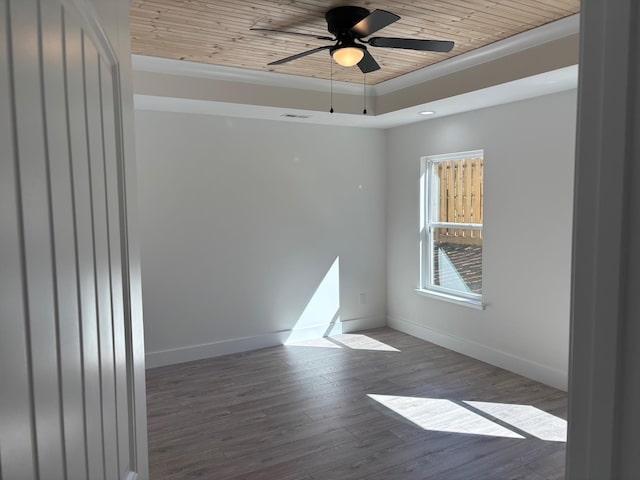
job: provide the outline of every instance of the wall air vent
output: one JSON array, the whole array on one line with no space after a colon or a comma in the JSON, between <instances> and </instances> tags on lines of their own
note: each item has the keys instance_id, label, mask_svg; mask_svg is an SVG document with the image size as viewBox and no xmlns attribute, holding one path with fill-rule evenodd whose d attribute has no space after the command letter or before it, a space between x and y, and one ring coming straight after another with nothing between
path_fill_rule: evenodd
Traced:
<instances>
[{"instance_id":1,"label":"wall air vent","mask_svg":"<svg viewBox=\"0 0 640 480\"><path fill-rule=\"evenodd\" d=\"M286 113L281 115L281 116L287 118L293 118L306 119L311 117L307 115L303 115L291 114Z\"/></svg>"}]
</instances>

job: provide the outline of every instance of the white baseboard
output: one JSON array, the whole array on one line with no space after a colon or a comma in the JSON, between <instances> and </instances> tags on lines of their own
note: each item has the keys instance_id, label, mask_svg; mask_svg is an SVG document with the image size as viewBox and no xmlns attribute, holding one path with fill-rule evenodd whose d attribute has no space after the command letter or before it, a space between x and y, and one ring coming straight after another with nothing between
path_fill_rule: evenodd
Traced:
<instances>
[{"instance_id":1,"label":"white baseboard","mask_svg":"<svg viewBox=\"0 0 640 480\"><path fill-rule=\"evenodd\" d=\"M386 324L391 328L479 360L565 391L568 389L568 372L560 370L492 348L476 342L447 334L397 317L389 316Z\"/></svg>"},{"instance_id":2,"label":"white baseboard","mask_svg":"<svg viewBox=\"0 0 640 480\"><path fill-rule=\"evenodd\" d=\"M197 360L270 347L283 344L288 336L288 332L276 332L250 337L246 337L178 348L146 353L146 368L151 368L187 362Z\"/></svg>"},{"instance_id":3,"label":"white baseboard","mask_svg":"<svg viewBox=\"0 0 640 480\"><path fill-rule=\"evenodd\" d=\"M265 348L284 344L293 341L303 341L321 337L329 334L344 333L385 326L386 322L383 318L365 317L364 318L348 319L339 321L332 325L319 325L298 329L286 330L248 337L238 338L203 344L146 353L146 368L151 368L181 363Z\"/></svg>"},{"instance_id":4,"label":"white baseboard","mask_svg":"<svg viewBox=\"0 0 640 480\"><path fill-rule=\"evenodd\" d=\"M342 327L342 333L347 333L369 329L377 328L386 326L387 322L385 318L364 317L360 318L356 318L341 321Z\"/></svg>"}]
</instances>

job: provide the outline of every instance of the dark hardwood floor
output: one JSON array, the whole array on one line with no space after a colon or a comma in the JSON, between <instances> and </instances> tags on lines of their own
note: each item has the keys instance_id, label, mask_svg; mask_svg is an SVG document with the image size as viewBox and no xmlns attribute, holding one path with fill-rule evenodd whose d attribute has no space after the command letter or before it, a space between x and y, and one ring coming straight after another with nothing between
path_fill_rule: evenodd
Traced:
<instances>
[{"instance_id":1,"label":"dark hardwood floor","mask_svg":"<svg viewBox=\"0 0 640 480\"><path fill-rule=\"evenodd\" d=\"M149 370L147 374L149 446L151 479L336 480L409 480L422 479L463 480L548 480L564 478L566 393L387 328L382 328L304 345L278 347Z\"/></svg>"}]
</instances>

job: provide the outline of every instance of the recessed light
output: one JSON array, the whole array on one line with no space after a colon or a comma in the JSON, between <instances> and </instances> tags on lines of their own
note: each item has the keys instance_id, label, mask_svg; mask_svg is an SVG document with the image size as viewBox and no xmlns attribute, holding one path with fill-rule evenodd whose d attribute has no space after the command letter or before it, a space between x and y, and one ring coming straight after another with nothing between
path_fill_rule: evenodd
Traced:
<instances>
[{"instance_id":1,"label":"recessed light","mask_svg":"<svg viewBox=\"0 0 640 480\"><path fill-rule=\"evenodd\" d=\"M428 110L429 111L422 111L418 113L421 115L426 115L424 116L433 115L437 112Z\"/></svg>"}]
</instances>

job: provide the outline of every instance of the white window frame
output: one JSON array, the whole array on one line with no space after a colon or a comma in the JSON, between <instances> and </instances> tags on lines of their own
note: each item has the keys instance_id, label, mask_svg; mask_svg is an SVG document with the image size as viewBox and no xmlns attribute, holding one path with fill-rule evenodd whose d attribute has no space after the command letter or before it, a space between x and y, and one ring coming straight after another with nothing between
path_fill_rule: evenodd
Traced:
<instances>
[{"instance_id":1,"label":"white window frame","mask_svg":"<svg viewBox=\"0 0 640 480\"><path fill-rule=\"evenodd\" d=\"M423 294L460 304L480 308L484 308L482 301L482 294L470 292L464 292L440 286L434 284L433 256L434 228L459 228L483 231L483 224L475 224L432 221L432 213L435 206L436 199L439 195L433 194L434 182L434 166L444 161L459 160L481 157L484 159L484 149L421 157L420 188L420 285L417 291Z\"/></svg>"}]
</instances>

